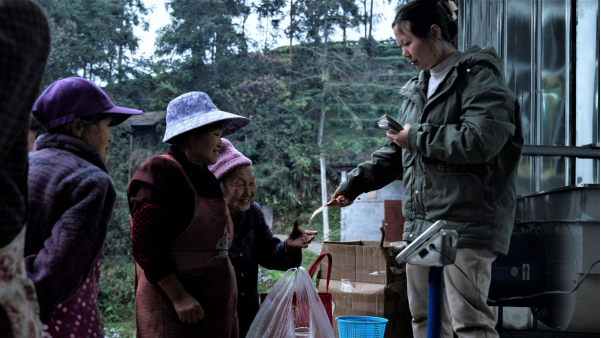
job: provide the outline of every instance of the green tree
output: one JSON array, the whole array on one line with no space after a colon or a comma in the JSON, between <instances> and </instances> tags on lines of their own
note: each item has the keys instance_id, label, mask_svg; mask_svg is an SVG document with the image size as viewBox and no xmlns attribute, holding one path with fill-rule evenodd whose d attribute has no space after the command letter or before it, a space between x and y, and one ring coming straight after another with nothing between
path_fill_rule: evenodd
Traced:
<instances>
[{"instance_id":1,"label":"green tree","mask_svg":"<svg viewBox=\"0 0 601 338\"><path fill-rule=\"evenodd\" d=\"M122 80L135 68L135 60L131 56L138 49L138 38L133 35L133 28L138 25L147 30L147 23L141 18L148 13L146 8L141 0L117 0L95 1L73 0L64 1L58 0L39 0L40 4L44 9L48 17L51 29L52 39L52 47L45 74L43 84L47 86L58 78L72 76L80 76L98 82L110 83Z\"/></svg>"},{"instance_id":2,"label":"green tree","mask_svg":"<svg viewBox=\"0 0 601 338\"><path fill-rule=\"evenodd\" d=\"M343 49L346 49L347 45L347 31L358 26L360 22L361 17L359 13L359 9L355 1L356 0L339 0L340 10L334 18L338 25L341 29L343 33Z\"/></svg>"},{"instance_id":3,"label":"green tree","mask_svg":"<svg viewBox=\"0 0 601 338\"><path fill-rule=\"evenodd\" d=\"M228 71L235 63L234 59L243 56L247 51L247 46L244 34L238 31L233 23L233 18L246 17L250 8L241 0L225 0L221 1L209 0L174 0L169 3L172 22L160 30L157 42L157 55L166 58L171 58L172 64L172 70L178 73L179 80L177 86L185 91L198 90L199 85L206 88L212 85L226 84L226 79L220 71Z\"/></svg>"},{"instance_id":4,"label":"green tree","mask_svg":"<svg viewBox=\"0 0 601 338\"><path fill-rule=\"evenodd\" d=\"M250 125L230 137L238 149L252 159L259 188L257 199L261 204L268 204L274 208L277 222L281 228L292 224L292 220L301 212L316 205L313 197L319 194L318 159L314 150L315 120L303 113L308 101L313 97L298 97L292 101L284 80L268 75L246 81L224 93L235 110L244 111L253 121Z\"/></svg>"},{"instance_id":5,"label":"green tree","mask_svg":"<svg viewBox=\"0 0 601 338\"><path fill-rule=\"evenodd\" d=\"M254 6L260 22L267 22L263 28L263 29L270 34L265 34L265 38L263 51L268 54L270 45L267 38L272 38L272 41L280 37L280 24L284 14L283 14L282 10L286 5L286 0L262 0ZM293 7L294 4L290 3Z\"/></svg>"}]
</instances>

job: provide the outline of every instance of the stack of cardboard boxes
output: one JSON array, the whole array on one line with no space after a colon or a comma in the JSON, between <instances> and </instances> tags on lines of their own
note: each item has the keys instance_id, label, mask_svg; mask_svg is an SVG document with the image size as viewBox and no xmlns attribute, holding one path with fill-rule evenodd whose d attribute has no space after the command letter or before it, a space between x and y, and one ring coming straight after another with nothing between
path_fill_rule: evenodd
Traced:
<instances>
[{"instance_id":1,"label":"stack of cardboard boxes","mask_svg":"<svg viewBox=\"0 0 601 338\"><path fill-rule=\"evenodd\" d=\"M333 317L352 315L384 317L390 321L386 326L385 337L412 337L411 322L411 317L408 306L405 269L397 268L393 263L396 253L389 247L389 243L383 243L382 248L378 242L368 241L358 241L354 242L323 242L322 253L329 252L333 258L332 270L329 291L332 295L333 303ZM326 292L326 273L320 273L317 283L319 292ZM321 271L327 272L327 260L323 260L320 266ZM338 338L338 330L336 320L334 320L334 331Z\"/></svg>"}]
</instances>

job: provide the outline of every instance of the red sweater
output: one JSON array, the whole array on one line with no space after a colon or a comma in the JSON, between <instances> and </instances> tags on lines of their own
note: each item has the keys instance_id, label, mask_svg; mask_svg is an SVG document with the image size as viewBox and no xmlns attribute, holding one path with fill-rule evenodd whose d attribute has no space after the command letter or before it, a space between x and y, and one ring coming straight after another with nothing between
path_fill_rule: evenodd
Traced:
<instances>
[{"instance_id":1,"label":"red sweater","mask_svg":"<svg viewBox=\"0 0 601 338\"><path fill-rule=\"evenodd\" d=\"M156 282L174 271L172 263L167 252L169 242L182 233L189 225L194 215L195 201L194 194L179 168L172 162L159 156L155 156L148 160L134 175L128 187L128 200L130 212L132 219L132 244L134 258L144 271L147 279L152 282ZM167 153L175 158L183 167L200 197L211 198L224 198L218 181L206 166L200 167L189 162L181 150L173 145Z\"/></svg>"}]
</instances>

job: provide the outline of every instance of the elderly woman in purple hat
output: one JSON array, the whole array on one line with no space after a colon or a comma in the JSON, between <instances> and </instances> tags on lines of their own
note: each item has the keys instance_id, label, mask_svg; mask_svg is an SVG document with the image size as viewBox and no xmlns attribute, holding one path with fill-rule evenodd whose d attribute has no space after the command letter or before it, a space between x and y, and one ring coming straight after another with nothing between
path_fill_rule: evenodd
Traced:
<instances>
[{"instance_id":1,"label":"elderly woman in purple hat","mask_svg":"<svg viewBox=\"0 0 601 338\"><path fill-rule=\"evenodd\" d=\"M217 162L218 151L222 146L221 136L232 133L248 124L250 119L218 110L206 93L192 92L180 96L169 103L166 118L167 123L164 140L172 145L168 152L151 158L134 174L128 189L128 198L131 216L133 253L136 261L136 316L138 337L184 338L189 337L238 337L238 322L236 314L237 291L234 270L227 254L234 236L233 224L219 182L206 166Z\"/></svg>"},{"instance_id":2,"label":"elderly woman in purple hat","mask_svg":"<svg viewBox=\"0 0 601 338\"><path fill-rule=\"evenodd\" d=\"M259 296L257 288L258 264L268 269L284 271L293 267L300 266L302 258L301 248L307 248L316 235L318 231L300 230L296 221L287 239L283 242L275 237L266 223L264 215L260 207L254 200L257 190L251 160L238 151L228 140L222 139L223 146L220 150L217 162L209 167L215 176L220 181L234 225L234 239L229 251L230 260L235 268L238 293L237 311L241 337L245 337L259 309Z\"/></svg>"},{"instance_id":3,"label":"elderly woman in purple hat","mask_svg":"<svg viewBox=\"0 0 601 338\"><path fill-rule=\"evenodd\" d=\"M38 298L42 322L47 323L47 333L54 337L104 337L102 324L96 302L103 245L116 198L115 188L106 166L112 137L109 127L117 125L132 115L140 115L143 111L115 106L99 86L83 78L73 77L59 80L50 85L34 103L33 113L49 132L35 141L35 152L30 152L28 181L30 210L25 243L24 258L27 275L34 283Z\"/></svg>"}]
</instances>

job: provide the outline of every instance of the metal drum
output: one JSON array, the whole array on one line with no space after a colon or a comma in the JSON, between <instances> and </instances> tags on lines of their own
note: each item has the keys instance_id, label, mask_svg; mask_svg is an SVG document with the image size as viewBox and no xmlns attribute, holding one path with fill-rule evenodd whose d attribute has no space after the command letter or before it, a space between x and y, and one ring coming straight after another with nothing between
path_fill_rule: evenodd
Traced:
<instances>
[{"instance_id":1,"label":"metal drum","mask_svg":"<svg viewBox=\"0 0 601 338\"><path fill-rule=\"evenodd\" d=\"M599 260L600 244L600 198L599 185L577 185L537 193L517 198L516 211L516 228L531 234L540 234L543 240L544 254L546 258L546 290L572 290L596 260ZM536 319L549 328L561 331L599 333L599 300L600 296L599 265L596 264L577 291L571 294L555 294L547 295L542 307L532 309Z\"/></svg>"}]
</instances>

